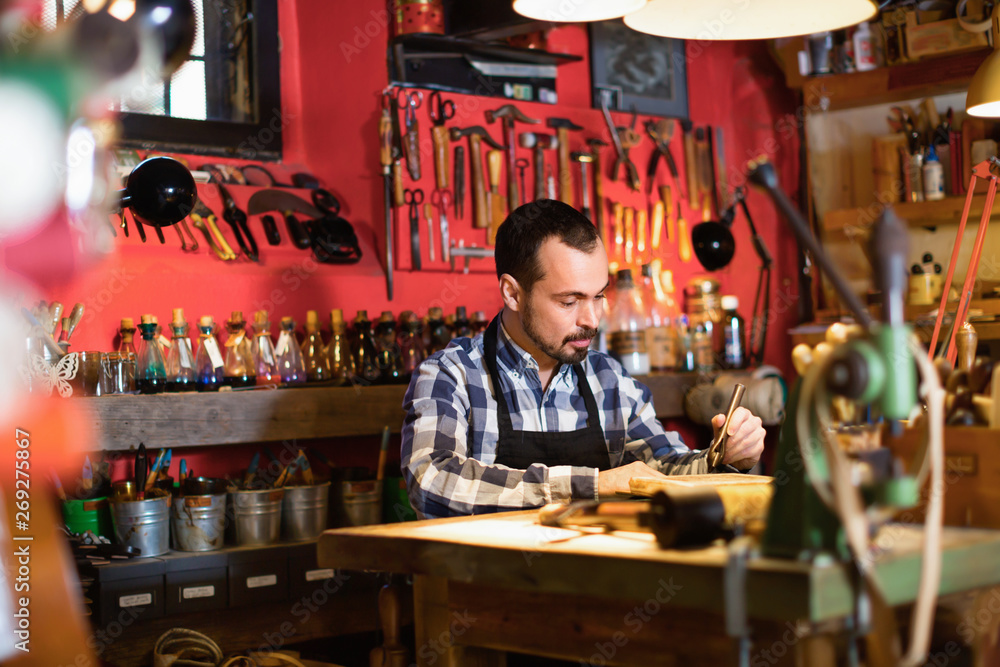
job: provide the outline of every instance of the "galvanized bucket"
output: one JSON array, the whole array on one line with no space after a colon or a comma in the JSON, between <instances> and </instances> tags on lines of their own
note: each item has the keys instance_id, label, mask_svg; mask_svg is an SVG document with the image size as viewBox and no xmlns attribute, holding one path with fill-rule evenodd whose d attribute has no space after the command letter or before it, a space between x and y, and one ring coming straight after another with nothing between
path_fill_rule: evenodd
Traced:
<instances>
[{"instance_id":1,"label":"galvanized bucket","mask_svg":"<svg viewBox=\"0 0 1000 667\"><path fill-rule=\"evenodd\" d=\"M330 481L320 484L305 486L295 486L285 487L285 495L282 508L282 531L285 538L297 541L314 539L327 528L328 516Z\"/></svg>"},{"instance_id":2,"label":"galvanized bucket","mask_svg":"<svg viewBox=\"0 0 1000 667\"><path fill-rule=\"evenodd\" d=\"M374 480L341 482L341 497L343 505L344 520L345 526L356 526L369 525L381 523L382 482Z\"/></svg>"},{"instance_id":3,"label":"galvanized bucket","mask_svg":"<svg viewBox=\"0 0 1000 667\"><path fill-rule=\"evenodd\" d=\"M224 538L226 502L226 493L221 494L188 496L178 496L173 499L171 510L172 545L174 549L182 551L210 551L220 549L224 544Z\"/></svg>"},{"instance_id":4,"label":"galvanized bucket","mask_svg":"<svg viewBox=\"0 0 1000 667\"><path fill-rule=\"evenodd\" d=\"M228 504L227 515L230 520L230 535L233 542L239 546L254 545L266 545L276 542L279 536L282 501L285 489L232 490L228 495Z\"/></svg>"},{"instance_id":5,"label":"galvanized bucket","mask_svg":"<svg viewBox=\"0 0 1000 667\"><path fill-rule=\"evenodd\" d=\"M139 549L142 557L160 556L169 550L169 541L170 525L169 520L170 496L163 492L155 489L151 493L163 493L143 500L117 500L112 503L113 526L116 539L119 544Z\"/></svg>"}]
</instances>

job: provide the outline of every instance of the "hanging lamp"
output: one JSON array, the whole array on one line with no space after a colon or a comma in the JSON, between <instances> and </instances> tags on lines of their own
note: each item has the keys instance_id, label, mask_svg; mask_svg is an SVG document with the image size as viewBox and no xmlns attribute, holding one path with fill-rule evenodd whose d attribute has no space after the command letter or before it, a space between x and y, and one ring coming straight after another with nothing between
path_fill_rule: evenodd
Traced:
<instances>
[{"instance_id":1,"label":"hanging lamp","mask_svg":"<svg viewBox=\"0 0 1000 667\"><path fill-rule=\"evenodd\" d=\"M514 0L513 7L515 12L531 19L554 22L587 22L600 21L618 18L641 9L647 4L648 0Z\"/></svg>"},{"instance_id":2,"label":"hanging lamp","mask_svg":"<svg viewBox=\"0 0 1000 667\"><path fill-rule=\"evenodd\" d=\"M1000 117L1000 49L1000 43L997 38L1000 33L1000 3L994 6L992 18L992 33L994 49L986 58L978 68L971 81L968 89L966 103L966 110L969 115L979 117Z\"/></svg>"}]
</instances>

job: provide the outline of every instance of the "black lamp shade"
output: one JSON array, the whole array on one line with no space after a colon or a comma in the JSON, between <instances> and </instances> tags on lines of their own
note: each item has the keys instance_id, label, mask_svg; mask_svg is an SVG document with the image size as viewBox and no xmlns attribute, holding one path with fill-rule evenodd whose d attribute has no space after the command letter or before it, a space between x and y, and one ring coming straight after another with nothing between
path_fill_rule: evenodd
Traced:
<instances>
[{"instance_id":1,"label":"black lamp shade","mask_svg":"<svg viewBox=\"0 0 1000 667\"><path fill-rule=\"evenodd\" d=\"M193 210L197 194L195 182L187 168L176 160L166 157L154 157L143 161L133 169L128 178L122 201L123 206L127 206L146 223L158 226L168 226L179 222Z\"/></svg>"},{"instance_id":2,"label":"black lamp shade","mask_svg":"<svg viewBox=\"0 0 1000 667\"><path fill-rule=\"evenodd\" d=\"M709 221L700 223L694 226L691 232L692 242L694 252L701 265L708 271L720 270L729 264L735 254L735 242L731 232L723 223Z\"/></svg>"}]
</instances>

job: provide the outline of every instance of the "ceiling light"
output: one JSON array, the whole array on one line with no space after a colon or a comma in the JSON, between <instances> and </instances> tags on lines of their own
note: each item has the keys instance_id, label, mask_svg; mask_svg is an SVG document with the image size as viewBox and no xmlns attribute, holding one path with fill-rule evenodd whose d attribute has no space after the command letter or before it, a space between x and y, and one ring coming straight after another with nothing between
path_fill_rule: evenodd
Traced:
<instances>
[{"instance_id":1,"label":"ceiling light","mask_svg":"<svg viewBox=\"0 0 1000 667\"><path fill-rule=\"evenodd\" d=\"M835 0L818 3L799 0L651 0L643 9L627 15L624 20L625 24L637 31L659 36L695 40L734 40L767 39L810 34L847 27L872 18L877 12L877 6L870 0Z\"/></svg>"},{"instance_id":2,"label":"ceiling light","mask_svg":"<svg viewBox=\"0 0 1000 667\"><path fill-rule=\"evenodd\" d=\"M648 0L514 0L513 7L515 12L531 19L553 22L592 22L618 18L641 9L646 5Z\"/></svg>"},{"instance_id":3,"label":"ceiling light","mask_svg":"<svg viewBox=\"0 0 1000 667\"><path fill-rule=\"evenodd\" d=\"M968 89L966 103L966 110L969 115L979 117L1000 117L1000 49L1000 43L997 38L1000 33L1000 3L994 7L992 18L992 30L994 49L986 58L978 68L971 81Z\"/></svg>"}]
</instances>

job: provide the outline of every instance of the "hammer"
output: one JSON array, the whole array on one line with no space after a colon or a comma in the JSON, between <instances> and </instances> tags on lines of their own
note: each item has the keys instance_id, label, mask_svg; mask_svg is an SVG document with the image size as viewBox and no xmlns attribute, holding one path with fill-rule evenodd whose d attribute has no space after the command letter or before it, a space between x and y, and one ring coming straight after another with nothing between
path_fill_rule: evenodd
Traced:
<instances>
[{"instance_id":1,"label":"hammer","mask_svg":"<svg viewBox=\"0 0 1000 667\"><path fill-rule=\"evenodd\" d=\"M587 140L587 144L590 149L590 153L593 159L594 177L594 199L595 221L599 234L603 241L605 232L604 204L603 185L603 178L600 157L601 148L609 145L602 140L597 138L592 138Z\"/></svg>"},{"instance_id":2,"label":"hammer","mask_svg":"<svg viewBox=\"0 0 1000 667\"><path fill-rule=\"evenodd\" d=\"M594 157L589 153L576 151L570 154L571 159L579 163L581 170L582 194L582 205L581 210L585 217L592 220L590 205L589 168L589 164L594 161Z\"/></svg>"},{"instance_id":3,"label":"hammer","mask_svg":"<svg viewBox=\"0 0 1000 667\"><path fill-rule=\"evenodd\" d=\"M558 160L560 187L560 200L568 204L573 205L573 187L569 161L570 157L568 134L568 130L583 130L583 127L575 124L567 118L556 118L547 118L547 125L557 131L559 153Z\"/></svg>"},{"instance_id":4,"label":"hammer","mask_svg":"<svg viewBox=\"0 0 1000 667\"><path fill-rule=\"evenodd\" d=\"M482 160L480 142L484 137L489 145L497 149L504 148L492 138L483 126L472 126L464 129L454 127L450 129L450 137L453 142L467 136L469 140L473 185L474 220L475 228L488 228L489 212L487 208L485 182L483 177Z\"/></svg>"},{"instance_id":5,"label":"hammer","mask_svg":"<svg viewBox=\"0 0 1000 667\"><path fill-rule=\"evenodd\" d=\"M534 200L546 198L545 187L544 164L544 157L543 150L548 149L555 149L558 145L558 139L554 135L531 132L519 134L519 144L522 148L534 148Z\"/></svg>"},{"instance_id":6,"label":"hammer","mask_svg":"<svg viewBox=\"0 0 1000 667\"><path fill-rule=\"evenodd\" d=\"M504 132L507 167L507 177L509 210L513 210L520 205L515 178L516 168L515 122L537 124L542 122L538 119L533 119L526 116L512 104L506 104L495 110L489 110L485 112L486 121L491 124L498 119L502 120Z\"/></svg>"}]
</instances>

